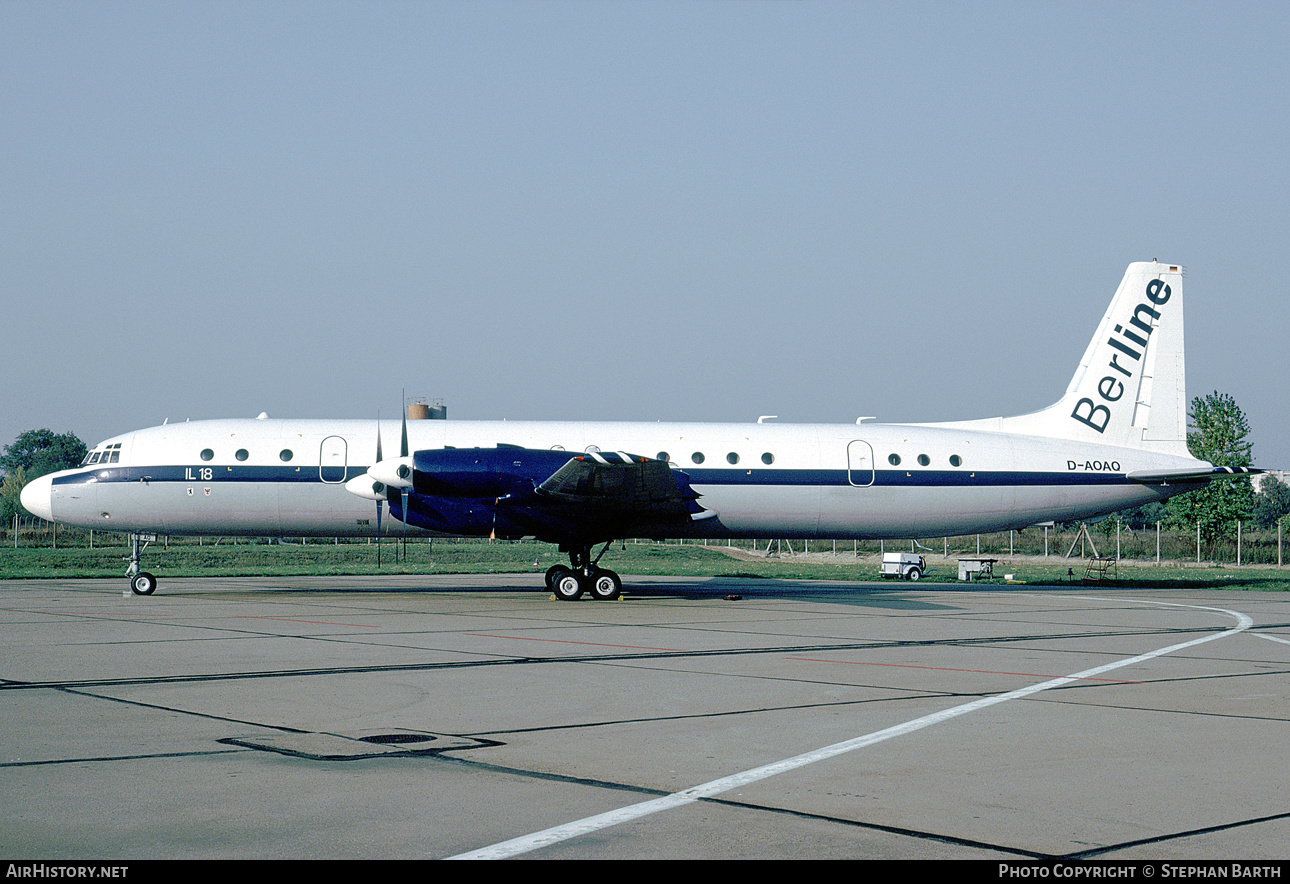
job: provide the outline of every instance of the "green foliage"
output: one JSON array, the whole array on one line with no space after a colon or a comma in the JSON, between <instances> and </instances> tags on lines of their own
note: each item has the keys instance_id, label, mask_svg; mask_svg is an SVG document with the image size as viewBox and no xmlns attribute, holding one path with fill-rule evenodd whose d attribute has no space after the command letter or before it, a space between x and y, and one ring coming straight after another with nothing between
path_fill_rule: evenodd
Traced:
<instances>
[{"instance_id":1,"label":"green foliage","mask_svg":"<svg viewBox=\"0 0 1290 884\"><path fill-rule=\"evenodd\" d=\"M56 471L75 467L81 463L87 452L87 445L72 433L56 434L47 428L23 432L0 456L0 468L7 474L20 469L24 471L28 480Z\"/></svg>"},{"instance_id":2,"label":"green foliage","mask_svg":"<svg viewBox=\"0 0 1290 884\"><path fill-rule=\"evenodd\" d=\"M1154 529L1157 522L1169 523L1169 512L1165 503L1154 501L1138 507L1122 511L1118 514L1124 525L1134 530Z\"/></svg>"},{"instance_id":3,"label":"green foliage","mask_svg":"<svg viewBox=\"0 0 1290 884\"><path fill-rule=\"evenodd\" d=\"M30 515L20 504L21 490L27 481L49 473L78 466L86 456L87 445L72 433L56 434L47 429L25 431L0 454L0 468L4 473L3 483L0 487L0 531L12 528L14 514Z\"/></svg>"},{"instance_id":4,"label":"green foliage","mask_svg":"<svg viewBox=\"0 0 1290 884\"><path fill-rule=\"evenodd\" d=\"M1273 528L1279 519L1290 514L1290 487L1273 475L1266 475L1262 480L1259 492L1255 495L1252 516L1258 527L1265 529Z\"/></svg>"},{"instance_id":5,"label":"green foliage","mask_svg":"<svg viewBox=\"0 0 1290 884\"><path fill-rule=\"evenodd\" d=\"M1188 446L1193 456L1218 466L1239 467L1251 466L1252 460L1252 443L1247 441L1250 428L1247 420L1232 396L1216 392L1192 399L1191 426L1188 432ZM1194 527L1199 522L1203 537L1210 542L1235 531L1235 521L1249 518L1254 502L1254 495L1248 478L1212 480L1207 487L1174 498L1169 502L1170 522L1180 528Z\"/></svg>"},{"instance_id":6,"label":"green foliage","mask_svg":"<svg viewBox=\"0 0 1290 884\"><path fill-rule=\"evenodd\" d=\"M1246 441L1250 428L1247 420L1232 396L1215 391L1207 396L1194 398L1192 402L1191 423L1188 433L1188 446L1193 456L1209 461L1216 466L1243 467L1252 465L1252 443Z\"/></svg>"},{"instance_id":7,"label":"green foliage","mask_svg":"<svg viewBox=\"0 0 1290 884\"><path fill-rule=\"evenodd\" d=\"M0 530L7 530L12 528L15 513L26 513L25 508L21 508L20 497L21 491L27 480L24 470L20 467L7 473L0 487Z\"/></svg>"}]
</instances>

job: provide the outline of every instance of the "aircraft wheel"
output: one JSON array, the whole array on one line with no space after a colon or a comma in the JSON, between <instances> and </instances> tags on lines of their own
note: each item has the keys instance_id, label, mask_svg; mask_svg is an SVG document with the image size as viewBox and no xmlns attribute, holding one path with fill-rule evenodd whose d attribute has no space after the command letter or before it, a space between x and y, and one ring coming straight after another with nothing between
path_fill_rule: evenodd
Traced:
<instances>
[{"instance_id":1,"label":"aircraft wheel","mask_svg":"<svg viewBox=\"0 0 1290 884\"><path fill-rule=\"evenodd\" d=\"M555 581L560 573L570 570L562 565L557 564L547 569L545 576L546 587L550 590L554 590Z\"/></svg>"},{"instance_id":2,"label":"aircraft wheel","mask_svg":"<svg viewBox=\"0 0 1290 884\"><path fill-rule=\"evenodd\" d=\"M566 570L557 576L553 583L552 590L557 599L564 601L575 601L582 596L584 589L583 582L579 574L570 570Z\"/></svg>"},{"instance_id":3,"label":"aircraft wheel","mask_svg":"<svg viewBox=\"0 0 1290 884\"><path fill-rule=\"evenodd\" d=\"M593 598L597 600L611 601L621 597L622 585L619 575L610 570L602 570L598 569L593 578L590 591Z\"/></svg>"},{"instance_id":4,"label":"aircraft wheel","mask_svg":"<svg viewBox=\"0 0 1290 884\"><path fill-rule=\"evenodd\" d=\"M145 572L140 572L133 577L130 582L131 590L138 595L151 595L155 590L157 586L157 580L152 574Z\"/></svg>"},{"instance_id":5,"label":"aircraft wheel","mask_svg":"<svg viewBox=\"0 0 1290 884\"><path fill-rule=\"evenodd\" d=\"M906 578L911 581L917 581L921 578L922 574L921 570L916 567L910 569Z\"/></svg>"}]
</instances>

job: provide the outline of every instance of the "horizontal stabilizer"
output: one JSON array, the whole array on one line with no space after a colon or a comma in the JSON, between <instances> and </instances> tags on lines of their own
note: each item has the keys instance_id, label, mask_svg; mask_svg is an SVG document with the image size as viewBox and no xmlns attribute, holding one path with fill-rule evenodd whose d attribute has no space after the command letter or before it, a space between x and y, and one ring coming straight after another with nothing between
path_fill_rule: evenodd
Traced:
<instances>
[{"instance_id":1,"label":"horizontal stabilizer","mask_svg":"<svg viewBox=\"0 0 1290 884\"><path fill-rule=\"evenodd\" d=\"M1170 482L1205 481L1229 475L1252 475L1262 473L1260 469L1249 467L1220 467L1206 466L1193 469L1179 470L1141 470L1128 472L1126 476L1127 480L1148 484L1166 484Z\"/></svg>"}]
</instances>

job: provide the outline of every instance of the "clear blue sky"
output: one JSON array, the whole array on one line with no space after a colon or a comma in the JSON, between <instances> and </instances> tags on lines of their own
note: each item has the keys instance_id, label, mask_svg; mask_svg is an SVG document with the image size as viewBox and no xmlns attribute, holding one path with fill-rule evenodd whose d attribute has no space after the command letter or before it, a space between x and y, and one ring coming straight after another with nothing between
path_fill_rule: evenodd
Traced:
<instances>
[{"instance_id":1,"label":"clear blue sky","mask_svg":"<svg viewBox=\"0 0 1290 884\"><path fill-rule=\"evenodd\" d=\"M771 413L786 421L949 420L1033 411L1059 398L1128 262L1153 258L1186 264L1188 393L1230 392L1249 416L1257 464L1290 468L1287 244L1290 240L1290 4L726 2L0 2L0 296L5 328L0 446L31 427L75 432L89 442L169 418L397 416L400 392L446 400L451 418L752 420Z\"/></svg>"}]
</instances>

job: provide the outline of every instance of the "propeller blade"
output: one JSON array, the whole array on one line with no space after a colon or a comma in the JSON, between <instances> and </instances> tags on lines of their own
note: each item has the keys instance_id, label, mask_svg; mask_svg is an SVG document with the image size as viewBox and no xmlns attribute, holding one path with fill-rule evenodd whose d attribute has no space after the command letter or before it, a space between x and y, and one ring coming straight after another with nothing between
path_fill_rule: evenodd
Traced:
<instances>
[{"instance_id":1,"label":"propeller blade","mask_svg":"<svg viewBox=\"0 0 1290 884\"><path fill-rule=\"evenodd\" d=\"M405 562L406 560L406 530L408 518L408 489L401 489L402 517L401 523L402 525L402 536L403 556Z\"/></svg>"},{"instance_id":2,"label":"propeller blade","mask_svg":"<svg viewBox=\"0 0 1290 884\"><path fill-rule=\"evenodd\" d=\"M402 393L401 435L400 454L401 459L409 457L409 445L407 423L406 392L405 387ZM403 559L406 563L406 531L408 516L408 492L406 487L401 487L402 518L401 541Z\"/></svg>"},{"instance_id":3,"label":"propeller blade","mask_svg":"<svg viewBox=\"0 0 1290 884\"><path fill-rule=\"evenodd\" d=\"M407 423L406 393L404 390L403 397L402 424L400 458L405 458L409 456L409 447Z\"/></svg>"}]
</instances>

